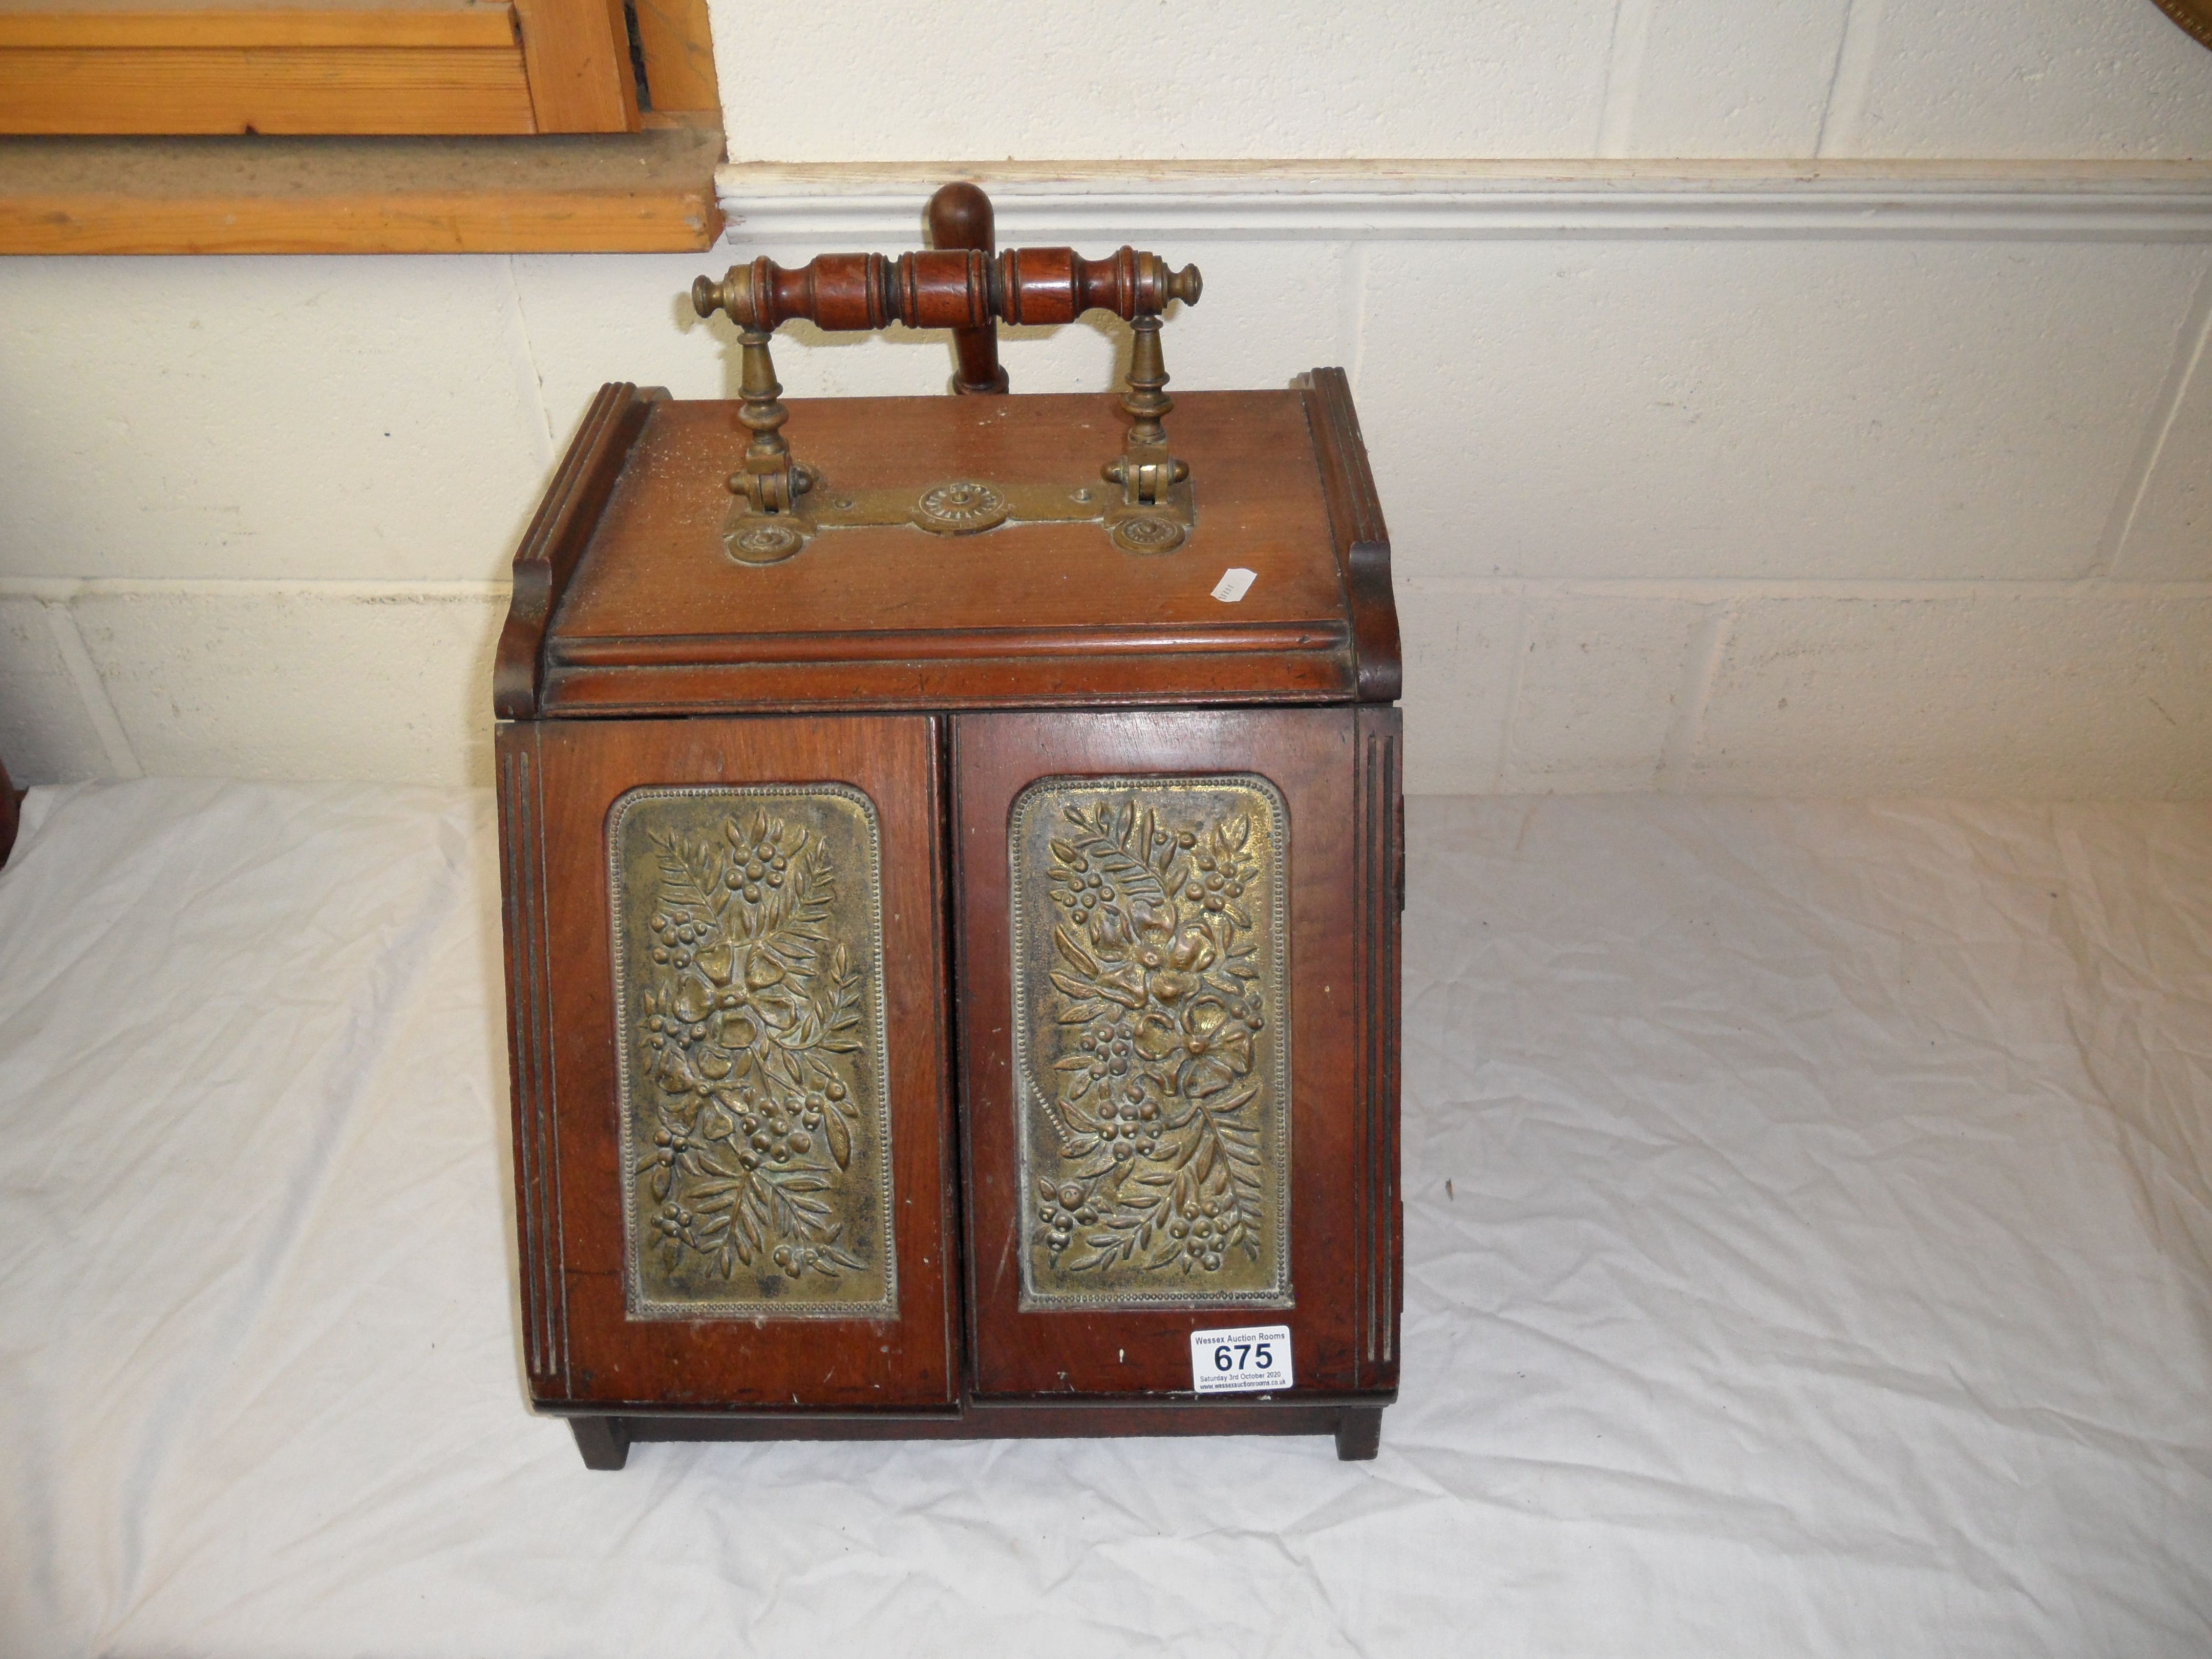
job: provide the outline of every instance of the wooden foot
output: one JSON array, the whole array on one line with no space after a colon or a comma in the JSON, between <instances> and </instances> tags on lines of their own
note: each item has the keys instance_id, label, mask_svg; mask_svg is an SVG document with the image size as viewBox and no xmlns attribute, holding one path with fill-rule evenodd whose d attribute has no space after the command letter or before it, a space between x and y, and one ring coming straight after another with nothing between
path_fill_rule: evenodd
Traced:
<instances>
[{"instance_id":1,"label":"wooden foot","mask_svg":"<svg viewBox=\"0 0 2212 1659\"><path fill-rule=\"evenodd\" d=\"M1335 1443L1339 1461L1365 1461L1376 1458L1379 1450L1382 1413L1380 1407L1347 1407L1340 1416L1335 1431Z\"/></svg>"},{"instance_id":2,"label":"wooden foot","mask_svg":"<svg viewBox=\"0 0 2212 1659\"><path fill-rule=\"evenodd\" d=\"M577 1447L587 1469L617 1472L625 1466L630 1437L626 1425L621 1419L609 1416L578 1416L568 1419ZM1339 1430L1339 1442L1341 1448L1344 1431ZM1371 1449L1365 1455L1374 1455Z\"/></svg>"}]
</instances>

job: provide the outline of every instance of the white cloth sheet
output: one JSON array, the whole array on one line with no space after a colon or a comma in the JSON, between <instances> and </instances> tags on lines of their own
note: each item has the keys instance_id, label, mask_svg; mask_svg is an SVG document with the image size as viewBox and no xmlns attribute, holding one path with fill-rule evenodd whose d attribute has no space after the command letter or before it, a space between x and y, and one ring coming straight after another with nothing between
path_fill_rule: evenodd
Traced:
<instances>
[{"instance_id":1,"label":"white cloth sheet","mask_svg":"<svg viewBox=\"0 0 2212 1659\"><path fill-rule=\"evenodd\" d=\"M492 808L477 793L169 781L37 792L0 894L0 1644L5 1655L1090 1655L2193 1656L2212 1653L2212 812L2203 808L1783 805L1640 799L1415 801L1407 964L1405 1384L1373 1464L1339 1465L1325 1440L636 1447L623 1474L585 1472L562 1425L526 1413L518 1362Z\"/></svg>"}]
</instances>

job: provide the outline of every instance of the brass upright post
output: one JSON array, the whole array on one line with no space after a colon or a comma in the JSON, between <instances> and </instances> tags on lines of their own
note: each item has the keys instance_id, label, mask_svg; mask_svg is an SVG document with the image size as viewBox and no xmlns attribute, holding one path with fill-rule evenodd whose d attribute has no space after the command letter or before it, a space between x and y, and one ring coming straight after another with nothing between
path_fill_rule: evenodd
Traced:
<instances>
[{"instance_id":1,"label":"brass upright post","mask_svg":"<svg viewBox=\"0 0 2212 1659\"><path fill-rule=\"evenodd\" d=\"M1133 422L1128 436L1131 447L1165 444L1164 418L1175 406L1164 389L1170 377L1164 368L1161 342L1161 319L1157 315L1142 315L1133 320L1133 341L1128 386L1121 403Z\"/></svg>"},{"instance_id":2,"label":"brass upright post","mask_svg":"<svg viewBox=\"0 0 2212 1659\"><path fill-rule=\"evenodd\" d=\"M751 434L743 461L743 472L732 483L732 490L745 494L755 511L771 514L791 511L805 483L793 477L788 444L780 433L789 412L779 398L781 388L775 374L767 331L740 330L741 356L738 419Z\"/></svg>"}]
</instances>

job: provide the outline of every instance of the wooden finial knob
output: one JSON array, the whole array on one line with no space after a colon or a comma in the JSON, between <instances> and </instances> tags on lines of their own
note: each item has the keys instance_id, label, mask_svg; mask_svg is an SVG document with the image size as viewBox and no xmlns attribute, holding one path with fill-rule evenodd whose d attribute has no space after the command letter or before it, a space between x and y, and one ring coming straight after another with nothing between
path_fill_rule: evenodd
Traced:
<instances>
[{"instance_id":1,"label":"wooden finial knob","mask_svg":"<svg viewBox=\"0 0 2212 1659\"><path fill-rule=\"evenodd\" d=\"M726 303L724 285L702 274L696 279L691 289L691 299L696 314L703 319L709 318Z\"/></svg>"},{"instance_id":2,"label":"wooden finial knob","mask_svg":"<svg viewBox=\"0 0 2212 1659\"><path fill-rule=\"evenodd\" d=\"M929 199L926 216L933 248L975 248L988 255L995 252L994 208L987 194L973 183L957 182L941 186Z\"/></svg>"}]
</instances>

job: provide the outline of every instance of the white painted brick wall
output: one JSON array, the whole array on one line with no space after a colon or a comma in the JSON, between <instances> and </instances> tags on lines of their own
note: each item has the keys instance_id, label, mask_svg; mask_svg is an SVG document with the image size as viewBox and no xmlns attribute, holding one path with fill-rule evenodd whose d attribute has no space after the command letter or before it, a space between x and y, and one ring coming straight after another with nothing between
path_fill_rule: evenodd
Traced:
<instances>
[{"instance_id":1,"label":"white painted brick wall","mask_svg":"<svg viewBox=\"0 0 2212 1659\"><path fill-rule=\"evenodd\" d=\"M0 593L0 756L18 781L46 781L139 775L126 745L105 745L96 714L107 705L66 607L20 593Z\"/></svg>"},{"instance_id":2,"label":"white painted brick wall","mask_svg":"<svg viewBox=\"0 0 2212 1659\"><path fill-rule=\"evenodd\" d=\"M2156 777L2168 797L2212 798L2212 588L2202 584L2172 595L2132 588L2045 589L1993 584L1978 592L1747 599L1733 614L1690 762L1692 786L1729 793L1827 793L1839 778L1878 781L1885 793L2000 796L2038 795L2062 771L2077 795L2124 796Z\"/></svg>"},{"instance_id":3,"label":"white painted brick wall","mask_svg":"<svg viewBox=\"0 0 2212 1659\"><path fill-rule=\"evenodd\" d=\"M1218 0L1202 8L1151 0L1098 0L1087 6L1019 0L994 8L986 22L944 4L884 6L870 0L816 0L799 38L752 9L723 3L713 12L732 158L805 161L1042 158L1753 156L2168 157L2212 155L2212 58L2144 0L1380 0L1352 8L1328 0Z\"/></svg>"},{"instance_id":4,"label":"white painted brick wall","mask_svg":"<svg viewBox=\"0 0 2212 1659\"><path fill-rule=\"evenodd\" d=\"M266 779L310 776L451 783L489 781L486 716L491 659L504 597L493 590L326 585L319 590L236 583L183 589L107 587L77 595L70 610L137 764L150 775L222 775Z\"/></svg>"},{"instance_id":5,"label":"white painted brick wall","mask_svg":"<svg viewBox=\"0 0 2212 1659\"><path fill-rule=\"evenodd\" d=\"M1515 793L1583 793L1650 788L1665 775L1668 739L1680 716L1697 672L1692 649L1714 606L1664 595L1637 597L1606 592L1531 594L1522 603L1514 690L1496 787Z\"/></svg>"},{"instance_id":6,"label":"white painted brick wall","mask_svg":"<svg viewBox=\"0 0 2212 1659\"><path fill-rule=\"evenodd\" d=\"M1823 240L1741 243L1660 241L1382 246L1370 255L1358 392L1405 571L1597 578L1825 576L1847 579L2066 578L2087 574L2208 262L2204 246ZM1438 318L1451 319L1449 351L1437 350Z\"/></svg>"},{"instance_id":7,"label":"white painted brick wall","mask_svg":"<svg viewBox=\"0 0 2212 1659\"><path fill-rule=\"evenodd\" d=\"M0 562L13 574L411 580L498 574L554 455L507 260L490 258L16 258L0 263L0 448L11 460Z\"/></svg>"},{"instance_id":8,"label":"white painted brick wall","mask_svg":"<svg viewBox=\"0 0 2212 1659\"><path fill-rule=\"evenodd\" d=\"M809 31L854 43L838 54L774 52L775 75L742 72L748 14L719 10L733 155L878 161L937 156L2038 156L2055 159L2027 208L1928 206L1910 168L1861 179L1862 204L1802 207L1809 161L1625 211L1617 192L1658 187L1639 163L1492 181L1517 205L1501 216L1383 164L1262 211L1135 200L1113 229L1205 266L1207 299L1168 327L1176 388L1269 385L1321 362L1350 368L1395 538L1407 652L1408 778L1416 789L2212 797L2212 168L2176 209L2104 210L2130 159L2212 156L2212 59L2141 0L1815 0L1789 8L1721 0L1339 8L1237 0L1200 14L1130 1L1003 15L986 53L939 8L871 9L830 0ZM488 778L488 665L512 545L593 389L611 378L727 396L730 334L688 315L690 277L742 253L799 259L847 241L836 185L738 223L727 256L16 260L0 264L0 748L21 780L185 771L444 781ZM793 395L939 392L950 365L942 340L831 338L790 330L777 362ZM1018 388L1107 385L1125 336L1088 324L1009 339ZM910 245L920 197L911 185L860 245ZM1132 90L1133 42L1165 39L1164 87Z\"/></svg>"}]
</instances>

